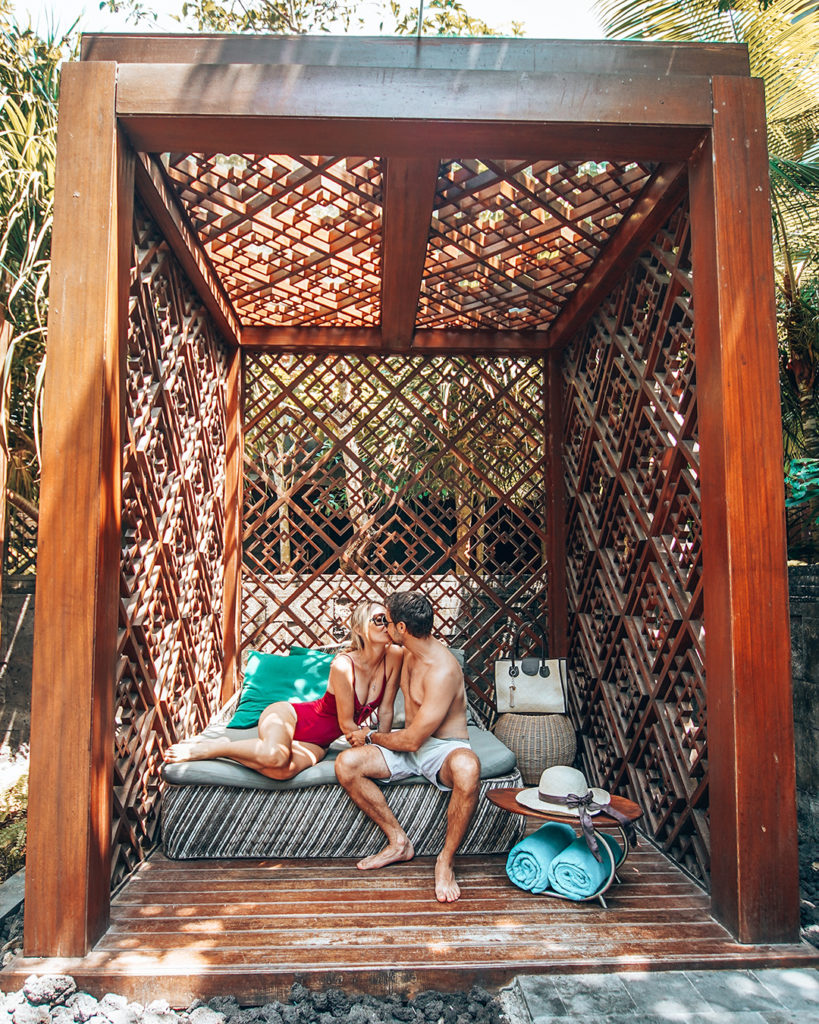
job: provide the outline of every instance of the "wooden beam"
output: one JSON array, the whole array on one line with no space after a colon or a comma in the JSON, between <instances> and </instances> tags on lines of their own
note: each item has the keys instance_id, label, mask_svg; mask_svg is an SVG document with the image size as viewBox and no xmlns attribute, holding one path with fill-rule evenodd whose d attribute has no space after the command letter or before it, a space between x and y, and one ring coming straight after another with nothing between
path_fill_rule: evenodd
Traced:
<instances>
[{"instance_id":1,"label":"wooden beam","mask_svg":"<svg viewBox=\"0 0 819 1024\"><path fill-rule=\"evenodd\" d=\"M694 299L696 316L697 403L700 441L708 715L708 749L713 913L743 942L783 942L799 938L799 905L793 722L781 428L764 98L762 81L714 77L714 126L690 165Z\"/></svg>"},{"instance_id":2,"label":"wooden beam","mask_svg":"<svg viewBox=\"0 0 819 1024\"><path fill-rule=\"evenodd\" d=\"M331 353L338 350L368 352L377 352L382 349L380 328L331 328L286 326L284 327L245 327L242 332L242 347L247 350L260 351L283 351L326 352Z\"/></svg>"},{"instance_id":3,"label":"wooden beam","mask_svg":"<svg viewBox=\"0 0 819 1024\"><path fill-rule=\"evenodd\" d=\"M123 225L131 222L132 161L118 144L115 110L116 64L68 64L62 69L48 329L49 357L45 391L43 462L39 528L31 718L31 747L25 906L25 950L28 955L83 956L107 927L109 911L114 716L113 711L119 597L122 400L119 299L126 260L119 252Z\"/></svg>"},{"instance_id":4,"label":"wooden beam","mask_svg":"<svg viewBox=\"0 0 819 1024\"><path fill-rule=\"evenodd\" d=\"M571 121L580 124L706 126L711 124L711 90L708 76L686 76L684 89L664 75L614 75L568 72L557 74L538 72L475 71L469 74L445 69L399 69L261 65L120 64L116 112L121 116L148 115L168 117L305 118L457 121L563 123L571 110Z\"/></svg>"},{"instance_id":5,"label":"wooden beam","mask_svg":"<svg viewBox=\"0 0 819 1024\"><path fill-rule=\"evenodd\" d=\"M545 420L546 433L547 537L547 565L549 651L551 658L568 656L568 610L566 550L566 504L563 457L563 360L561 351L553 350L546 355L546 397Z\"/></svg>"},{"instance_id":6,"label":"wooden beam","mask_svg":"<svg viewBox=\"0 0 819 1024\"><path fill-rule=\"evenodd\" d=\"M136 166L136 187L140 196L194 288L213 318L218 328L228 343L238 347L241 331L239 319L225 290L185 212L181 207L172 188L168 186L160 169L153 158L143 152L139 156Z\"/></svg>"},{"instance_id":7,"label":"wooden beam","mask_svg":"<svg viewBox=\"0 0 819 1024\"><path fill-rule=\"evenodd\" d=\"M226 439L224 542L223 633L223 662L221 702L225 703L237 689L241 638L242 506L243 462L243 361L241 348L235 348L231 354L227 382Z\"/></svg>"},{"instance_id":8,"label":"wooden beam","mask_svg":"<svg viewBox=\"0 0 819 1024\"><path fill-rule=\"evenodd\" d=\"M114 60L119 63L264 64L443 69L478 71L572 72L617 74L652 73L670 77L717 74L746 76L750 73L747 46L738 44L563 40L426 38L420 39L342 36L205 35L117 34L83 34L81 52L83 60Z\"/></svg>"},{"instance_id":9,"label":"wooden beam","mask_svg":"<svg viewBox=\"0 0 819 1024\"><path fill-rule=\"evenodd\" d=\"M294 118L135 114L119 116L137 152L212 152L264 154L313 152L319 144L323 151L336 154L366 154L409 157L438 156L442 152L455 152L464 157L534 160L544 159L544 154L556 162L594 160L627 162L633 160L667 162L686 160L702 136L702 126L662 125L585 124L567 121L550 123L461 121L377 120L370 118Z\"/></svg>"},{"instance_id":10,"label":"wooden beam","mask_svg":"<svg viewBox=\"0 0 819 1024\"><path fill-rule=\"evenodd\" d=\"M387 159L384 174L384 197L382 229L381 320L382 341L387 349L404 344L413 337L415 322L426 255L440 163L437 157L405 158L392 157Z\"/></svg>"},{"instance_id":11,"label":"wooden beam","mask_svg":"<svg viewBox=\"0 0 819 1024\"><path fill-rule=\"evenodd\" d=\"M539 354L547 349L547 333L543 331L497 331L462 329L423 329L416 332L412 342L412 351L426 351L436 353L461 353L493 355L522 354Z\"/></svg>"},{"instance_id":12,"label":"wooden beam","mask_svg":"<svg viewBox=\"0 0 819 1024\"><path fill-rule=\"evenodd\" d=\"M256 351L301 351L334 353L340 351L369 353L383 351L381 333L378 328L257 327L244 327L242 334L242 348ZM541 353L547 349L547 331L493 331L465 329L451 330L424 329L416 332L412 339L392 347L391 351L446 353L494 354Z\"/></svg>"},{"instance_id":13,"label":"wooden beam","mask_svg":"<svg viewBox=\"0 0 819 1024\"><path fill-rule=\"evenodd\" d=\"M662 165L655 173L617 227L615 232L550 327L548 341L550 348L564 348L598 309L601 302L651 238L663 225L684 194L687 182L687 164Z\"/></svg>"}]
</instances>

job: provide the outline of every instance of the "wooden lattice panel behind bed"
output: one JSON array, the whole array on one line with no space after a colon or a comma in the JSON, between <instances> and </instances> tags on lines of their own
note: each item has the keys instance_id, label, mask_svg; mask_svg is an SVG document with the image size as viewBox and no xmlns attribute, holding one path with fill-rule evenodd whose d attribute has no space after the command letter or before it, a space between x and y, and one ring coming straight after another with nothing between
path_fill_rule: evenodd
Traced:
<instances>
[{"instance_id":1,"label":"wooden lattice panel behind bed","mask_svg":"<svg viewBox=\"0 0 819 1024\"><path fill-rule=\"evenodd\" d=\"M699 879L708 880L709 843L699 460L688 210L681 206L604 304L567 355L564 421L565 470L569 495L567 548L571 692L574 713L585 735L584 763L593 781L638 802L645 809L645 826L662 847Z\"/></svg>"},{"instance_id":2,"label":"wooden lattice panel behind bed","mask_svg":"<svg viewBox=\"0 0 819 1024\"><path fill-rule=\"evenodd\" d=\"M126 382L127 435L123 454L123 490L120 625L116 701L112 873L112 884L121 882L157 840L159 799L157 771L167 744L204 728L217 706L222 668L222 618L226 362L222 345L209 317L155 227L137 204L135 219Z\"/></svg>"},{"instance_id":3,"label":"wooden lattice panel behind bed","mask_svg":"<svg viewBox=\"0 0 819 1024\"><path fill-rule=\"evenodd\" d=\"M320 645L345 637L350 605L365 596L381 599L394 588L420 587L429 594L437 611L436 630L441 637L466 650L466 680L488 708L492 698L492 660L506 630L531 616L546 626L544 368L541 358L381 356L245 355L245 421L243 647L284 653L291 644Z\"/></svg>"}]
</instances>

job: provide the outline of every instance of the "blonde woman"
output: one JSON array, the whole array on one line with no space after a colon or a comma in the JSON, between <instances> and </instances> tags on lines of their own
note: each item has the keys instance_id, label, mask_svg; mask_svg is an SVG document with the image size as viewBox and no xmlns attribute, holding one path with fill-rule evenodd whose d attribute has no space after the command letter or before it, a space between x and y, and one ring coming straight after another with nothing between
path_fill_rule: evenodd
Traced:
<instances>
[{"instance_id":1,"label":"blonde woman","mask_svg":"<svg viewBox=\"0 0 819 1024\"><path fill-rule=\"evenodd\" d=\"M351 616L349 648L336 656L331 665L327 690L319 700L307 702L278 701L265 708L258 722L258 739L236 740L200 736L172 745L164 757L169 762L227 757L274 779L289 779L324 758L331 743L341 736L356 733L377 708L380 732L389 732L392 724L393 706L400 678L403 649L392 643L388 632L386 608L379 602L363 601L356 606Z\"/></svg>"}]
</instances>

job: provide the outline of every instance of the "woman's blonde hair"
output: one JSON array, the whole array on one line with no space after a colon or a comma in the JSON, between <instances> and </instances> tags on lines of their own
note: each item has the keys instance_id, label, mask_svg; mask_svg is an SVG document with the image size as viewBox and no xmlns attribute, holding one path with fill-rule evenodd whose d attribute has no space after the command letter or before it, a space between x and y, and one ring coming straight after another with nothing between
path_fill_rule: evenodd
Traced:
<instances>
[{"instance_id":1,"label":"woman's blonde hair","mask_svg":"<svg viewBox=\"0 0 819 1024\"><path fill-rule=\"evenodd\" d=\"M367 630L373 607L377 605L382 606L379 601L365 600L358 603L352 611L350 621L350 631L349 650L359 651L364 649Z\"/></svg>"}]
</instances>

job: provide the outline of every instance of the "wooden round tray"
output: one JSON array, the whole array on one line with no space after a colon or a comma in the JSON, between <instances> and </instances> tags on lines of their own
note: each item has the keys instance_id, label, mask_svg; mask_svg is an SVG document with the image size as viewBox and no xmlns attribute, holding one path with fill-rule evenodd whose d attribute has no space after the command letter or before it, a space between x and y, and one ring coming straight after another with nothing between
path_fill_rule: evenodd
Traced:
<instances>
[{"instance_id":1,"label":"wooden round tray","mask_svg":"<svg viewBox=\"0 0 819 1024\"><path fill-rule=\"evenodd\" d=\"M580 822L576 814L538 811L524 806L516 801L516 796L525 787L488 790L486 795L491 802L507 811L537 818L545 821ZM610 801L613 808L625 816L630 822L638 819L644 814L637 804L625 798L613 795ZM603 812L591 815L596 827L619 827L619 822Z\"/></svg>"}]
</instances>

